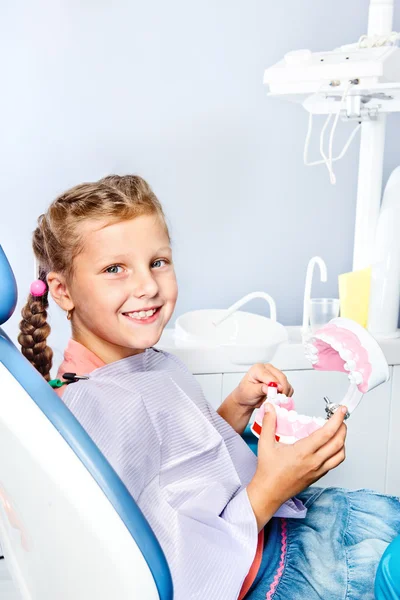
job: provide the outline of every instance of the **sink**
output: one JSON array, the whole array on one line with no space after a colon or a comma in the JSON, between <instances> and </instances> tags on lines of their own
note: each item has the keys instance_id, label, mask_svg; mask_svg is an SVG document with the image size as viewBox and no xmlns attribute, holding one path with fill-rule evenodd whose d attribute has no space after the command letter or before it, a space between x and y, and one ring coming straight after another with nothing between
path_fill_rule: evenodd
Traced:
<instances>
[{"instance_id":1,"label":"sink","mask_svg":"<svg viewBox=\"0 0 400 600\"><path fill-rule=\"evenodd\" d=\"M205 309L187 312L176 320L173 336L175 345L185 348L217 348L223 351L227 359L233 364L250 365L259 362L269 362L273 357L279 345L289 340L286 328L281 324L269 318L259 315L238 310L223 321L218 326L214 325L227 313L225 309Z\"/></svg>"}]
</instances>

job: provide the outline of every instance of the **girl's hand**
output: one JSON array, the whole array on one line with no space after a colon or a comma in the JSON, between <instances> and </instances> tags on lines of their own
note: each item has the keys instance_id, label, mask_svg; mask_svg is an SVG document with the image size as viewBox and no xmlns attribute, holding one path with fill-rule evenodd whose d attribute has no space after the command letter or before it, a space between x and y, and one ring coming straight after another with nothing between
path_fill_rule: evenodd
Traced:
<instances>
[{"instance_id":1,"label":"girl's hand","mask_svg":"<svg viewBox=\"0 0 400 600\"><path fill-rule=\"evenodd\" d=\"M341 407L324 426L307 437L302 439L291 445L282 444L275 441L276 415L274 405L267 403L258 448L258 465L256 473L247 488L248 495L256 517L260 531L277 510L285 501L294 496L319 479L329 471L344 461L345 457L345 441L347 429L343 421L348 408Z\"/></svg>"},{"instance_id":2,"label":"girl's hand","mask_svg":"<svg viewBox=\"0 0 400 600\"><path fill-rule=\"evenodd\" d=\"M284 394L290 398L293 394L294 390L283 373L279 370L269 364L264 364L260 363L253 366L244 377L237 388L232 393L234 399L237 404L242 407L246 407L250 409L258 408L265 400L268 389L268 383L275 382L278 384L278 392Z\"/></svg>"}]
</instances>

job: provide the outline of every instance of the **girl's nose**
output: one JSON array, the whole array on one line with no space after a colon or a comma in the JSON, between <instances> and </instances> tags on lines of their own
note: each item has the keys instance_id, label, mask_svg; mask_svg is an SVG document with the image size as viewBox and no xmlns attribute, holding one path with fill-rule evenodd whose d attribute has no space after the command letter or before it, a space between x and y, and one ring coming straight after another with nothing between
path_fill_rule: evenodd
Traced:
<instances>
[{"instance_id":1,"label":"girl's nose","mask_svg":"<svg viewBox=\"0 0 400 600\"><path fill-rule=\"evenodd\" d=\"M143 297L147 297L151 298L157 295L158 291L158 285L150 271L144 271L139 273L135 273L133 276L133 292L135 296L139 298Z\"/></svg>"}]
</instances>

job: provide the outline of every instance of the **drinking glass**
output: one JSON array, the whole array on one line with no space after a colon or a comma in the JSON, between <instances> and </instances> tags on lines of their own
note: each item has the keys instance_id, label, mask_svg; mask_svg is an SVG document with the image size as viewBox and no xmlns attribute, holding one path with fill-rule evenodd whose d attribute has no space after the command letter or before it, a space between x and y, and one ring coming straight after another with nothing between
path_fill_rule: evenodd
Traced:
<instances>
[{"instance_id":1,"label":"drinking glass","mask_svg":"<svg viewBox=\"0 0 400 600\"><path fill-rule=\"evenodd\" d=\"M312 332L314 332L331 320L339 316L340 303L339 299L333 298L312 298L310 301L310 324Z\"/></svg>"}]
</instances>

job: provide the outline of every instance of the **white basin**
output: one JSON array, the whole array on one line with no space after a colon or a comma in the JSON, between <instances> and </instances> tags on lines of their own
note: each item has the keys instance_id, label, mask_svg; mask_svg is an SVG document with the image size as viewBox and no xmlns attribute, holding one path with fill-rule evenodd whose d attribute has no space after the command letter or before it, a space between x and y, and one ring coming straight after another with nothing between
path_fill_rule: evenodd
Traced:
<instances>
[{"instance_id":1,"label":"white basin","mask_svg":"<svg viewBox=\"0 0 400 600\"><path fill-rule=\"evenodd\" d=\"M286 328L281 324L263 316L238 310L217 326L213 324L227 312L222 309L206 309L185 313L176 320L174 334L175 344L188 348L219 348L223 350L229 360L234 364L250 365L259 362L269 362L273 357L279 345L289 339Z\"/></svg>"}]
</instances>

